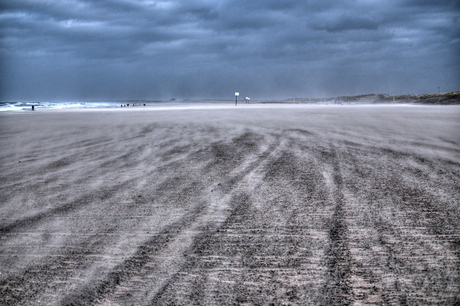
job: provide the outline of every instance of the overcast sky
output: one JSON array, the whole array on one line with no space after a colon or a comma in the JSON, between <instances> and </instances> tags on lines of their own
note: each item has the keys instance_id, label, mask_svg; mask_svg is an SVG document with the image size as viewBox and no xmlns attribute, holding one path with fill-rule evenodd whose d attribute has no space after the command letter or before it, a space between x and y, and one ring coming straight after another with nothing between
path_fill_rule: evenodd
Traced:
<instances>
[{"instance_id":1,"label":"overcast sky","mask_svg":"<svg viewBox=\"0 0 460 306\"><path fill-rule=\"evenodd\" d=\"M0 15L1 36L0 71L0 100L69 101L95 99L136 99L233 98L235 90L254 99L350 95L370 93L434 93L460 90L460 0L341 0L159 0L2 0Z\"/></svg>"}]
</instances>

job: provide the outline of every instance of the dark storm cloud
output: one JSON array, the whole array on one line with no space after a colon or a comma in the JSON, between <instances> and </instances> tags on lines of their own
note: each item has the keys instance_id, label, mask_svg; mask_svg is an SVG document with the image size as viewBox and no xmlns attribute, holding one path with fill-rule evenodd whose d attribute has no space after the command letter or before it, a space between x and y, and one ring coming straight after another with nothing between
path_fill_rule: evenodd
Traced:
<instances>
[{"instance_id":1,"label":"dark storm cloud","mask_svg":"<svg viewBox=\"0 0 460 306\"><path fill-rule=\"evenodd\" d=\"M443 91L458 90L460 65L458 57L460 21L458 1L388 1L358 0L338 1L258 0L196 1L106 0L11 0L2 2L0 18L1 32L1 99L36 99L147 98L229 97L236 89L254 97L281 97L353 94L373 92L391 93L434 92L440 85Z\"/></svg>"}]
</instances>

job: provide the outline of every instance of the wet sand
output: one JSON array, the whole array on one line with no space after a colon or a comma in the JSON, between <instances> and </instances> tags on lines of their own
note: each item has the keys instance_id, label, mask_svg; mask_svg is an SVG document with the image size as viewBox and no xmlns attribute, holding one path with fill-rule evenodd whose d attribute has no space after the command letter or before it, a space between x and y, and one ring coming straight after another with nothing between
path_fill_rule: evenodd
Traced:
<instances>
[{"instance_id":1,"label":"wet sand","mask_svg":"<svg viewBox=\"0 0 460 306\"><path fill-rule=\"evenodd\" d=\"M198 108L142 108L103 110L71 110L0 113L0 305L67 305L139 305L318 304L460 304L460 106L290 106L270 105L226 107L209 105Z\"/></svg>"}]
</instances>

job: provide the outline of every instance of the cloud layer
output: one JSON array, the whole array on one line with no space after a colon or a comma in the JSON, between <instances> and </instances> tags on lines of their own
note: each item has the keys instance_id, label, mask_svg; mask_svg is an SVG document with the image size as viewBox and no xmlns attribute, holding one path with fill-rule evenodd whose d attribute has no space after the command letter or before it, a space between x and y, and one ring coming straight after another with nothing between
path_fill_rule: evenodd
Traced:
<instances>
[{"instance_id":1,"label":"cloud layer","mask_svg":"<svg viewBox=\"0 0 460 306\"><path fill-rule=\"evenodd\" d=\"M192 98L232 98L234 90L255 98L312 97L326 95L346 95L366 93L421 93L443 91L460 90L460 11L458 1L372 0L319 1L277 0L165 0L161 1L141 0L9 0L1 4L0 23L2 32L0 49L1 69L1 100L147 99Z\"/></svg>"}]
</instances>

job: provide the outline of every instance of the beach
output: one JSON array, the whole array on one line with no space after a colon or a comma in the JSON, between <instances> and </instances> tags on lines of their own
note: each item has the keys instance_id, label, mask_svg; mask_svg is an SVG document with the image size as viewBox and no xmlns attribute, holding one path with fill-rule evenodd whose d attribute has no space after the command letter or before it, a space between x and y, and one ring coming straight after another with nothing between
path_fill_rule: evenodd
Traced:
<instances>
[{"instance_id":1,"label":"beach","mask_svg":"<svg viewBox=\"0 0 460 306\"><path fill-rule=\"evenodd\" d=\"M0 120L0 304L5 305L192 305L268 304L283 305L312 304L328 305L361 304L437 304L452 305L460 303L460 106L380 105L206 105L96 109L71 109L1 112Z\"/></svg>"}]
</instances>

